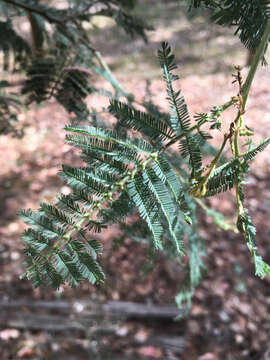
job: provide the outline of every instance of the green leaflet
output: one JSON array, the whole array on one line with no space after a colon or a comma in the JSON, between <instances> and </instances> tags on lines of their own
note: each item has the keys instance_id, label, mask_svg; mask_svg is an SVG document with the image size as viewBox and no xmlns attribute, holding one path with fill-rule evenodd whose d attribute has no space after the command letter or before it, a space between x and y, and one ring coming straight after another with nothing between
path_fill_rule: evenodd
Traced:
<instances>
[{"instance_id":1,"label":"green leaflet","mask_svg":"<svg viewBox=\"0 0 270 360\"><path fill-rule=\"evenodd\" d=\"M194 288L198 286L202 279L204 271L205 273L206 268L204 263L202 257L206 255L204 240L198 233L198 229L195 229L188 239L189 245L189 253L190 251L189 260L190 282L192 287Z\"/></svg>"},{"instance_id":2,"label":"green leaflet","mask_svg":"<svg viewBox=\"0 0 270 360\"><path fill-rule=\"evenodd\" d=\"M247 212L243 213L245 214L239 215L238 219L237 224L239 231L243 233L245 237L247 244L248 247L252 255L255 267L255 274L261 278L263 279L266 275L270 276L270 266L266 263L264 262L262 258L259 254L257 249L256 238L256 229L252 222L250 217Z\"/></svg>"},{"instance_id":3,"label":"green leaflet","mask_svg":"<svg viewBox=\"0 0 270 360\"><path fill-rule=\"evenodd\" d=\"M35 251L40 252L46 249L48 249L52 247L53 243L50 239L37 232L31 228L30 228L26 230L25 231L22 236L22 240L27 244L32 247Z\"/></svg>"},{"instance_id":4,"label":"green leaflet","mask_svg":"<svg viewBox=\"0 0 270 360\"><path fill-rule=\"evenodd\" d=\"M175 226L177 222L177 216L178 216L176 208L175 203L172 198L170 191L165 185L157 176L155 172L151 169L146 169L146 171L143 175L144 179L147 184L149 188L155 196L156 200L159 204L163 214L165 217L168 224L170 235L174 243L177 252L181 255L185 254L184 250L184 246L183 239L177 237Z\"/></svg>"},{"instance_id":5,"label":"green leaflet","mask_svg":"<svg viewBox=\"0 0 270 360\"><path fill-rule=\"evenodd\" d=\"M163 70L164 78L167 85L167 92L171 117L170 118L172 129L176 131L178 136L175 137L176 140L180 134L183 138L180 144L180 149L184 157L189 156L189 161L192 168L192 172L193 176L200 171L202 164L200 147L196 137L189 133L191 122L186 103L185 102L184 97L180 96L181 91L175 91L173 87L173 82L179 78L171 72L177 67L174 61L174 57L171 53L171 49L167 43L162 43L162 47L158 54L161 66Z\"/></svg>"},{"instance_id":6,"label":"green leaflet","mask_svg":"<svg viewBox=\"0 0 270 360\"><path fill-rule=\"evenodd\" d=\"M61 210L56 207L56 206L45 203L41 203L40 208L41 212L42 211L53 218L61 224L67 224L72 226L76 223L75 222L71 217Z\"/></svg>"},{"instance_id":7,"label":"green leaflet","mask_svg":"<svg viewBox=\"0 0 270 360\"><path fill-rule=\"evenodd\" d=\"M97 180L94 176L94 174L89 173L86 169L80 168L75 168L65 165L64 165L60 174L60 176L64 178L71 187L78 191L86 191L90 193L95 194L102 195L102 194L107 192L108 190L108 186L104 185L103 182Z\"/></svg>"},{"instance_id":8,"label":"green leaflet","mask_svg":"<svg viewBox=\"0 0 270 360\"><path fill-rule=\"evenodd\" d=\"M40 270L34 263L31 258L30 256L29 259L27 262L25 262L26 267L32 269L28 272L27 279L32 281L34 288L36 288L42 285L43 283L43 277ZM52 286L52 287L57 289L59 287L57 286ZM29 253L24 252L29 256Z\"/></svg>"},{"instance_id":9,"label":"green leaflet","mask_svg":"<svg viewBox=\"0 0 270 360\"><path fill-rule=\"evenodd\" d=\"M201 155L200 144L196 135L190 135L188 134L180 143L180 150L183 157L188 157L189 155L189 162L192 168L192 171L195 173L199 172L202 166L202 159Z\"/></svg>"},{"instance_id":10,"label":"green leaflet","mask_svg":"<svg viewBox=\"0 0 270 360\"><path fill-rule=\"evenodd\" d=\"M173 130L168 126L167 122L160 119L155 118L152 116L139 110L133 109L129 106L116 100L111 100L109 110L111 114L112 114L119 120L120 124L126 127L130 127L135 130L139 131L143 134L153 139L168 140L172 139L174 134Z\"/></svg>"},{"instance_id":11,"label":"green leaflet","mask_svg":"<svg viewBox=\"0 0 270 360\"><path fill-rule=\"evenodd\" d=\"M232 188L236 183L238 179L241 172L241 165L238 159L233 159L233 160L226 164L215 170L213 174L210 178L207 184L207 192L205 196L207 197L212 196L218 193L227 191L227 190Z\"/></svg>"},{"instance_id":12,"label":"green leaflet","mask_svg":"<svg viewBox=\"0 0 270 360\"><path fill-rule=\"evenodd\" d=\"M163 247L161 239L163 231L163 228L160 221L159 216L159 208L148 187L140 176L136 176L133 181L128 184L128 192L130 197L133 201L138 209L141 217L146 221L151 232L153 236L154 246L157 249L163 249Z\"/></svg>"},{"instance_id":13,"label":"green leaflet","mask_svg":"<svg viewBox=\"0 0 270 360\"><path fill-rule=\"evenodd\" d=\"M175 92L173 88L173 82L179 78L171 72L177 68L174 60L174 56L171 52L171 49L167 42L162 43L162 48L158 52L159 61L161 66L163 70L164 79L167 85L167 91L168 99L170 107L171 119L170 119L172 127L175 131L179 132L188 130L190 126L190 119L185 101L183 97L180 97L180 91Z\"/></svg>"},{"instance_id":14,"label":"green leaflet","mask_svg":"<svg viewBox=\"0 0 270 360\"><path fill-rule=\"evenodd\" d=\"M99 215L102 219L103 222L108 223L116 223L122 220L131 213L134 209L134 207L128 195L124 191L117 199L112 201L109 208L104 209L100 210Z\"/></svg>"},{"instance_id":15,"label":"green leaflet","mask_svg":"<svg viewBox=\"0 0 270 360\"><path fill-rule=\"evenodd\" d=\"M244 161L247 163L248 163L253 160L258 153L263 151L270 143L270 137L268 137L263 141L256 147L246 153L243 157Z\"/></svg>"},{"instance_id":16,"label":"green leaflet","mask_svg":"<svg viewBox=\"0 0 270 360\"><path fill-rule=\"evenodd\" d=\"M68 239L64 241L68 229L76 228L76 223L70 216L70 210L75 211L76 215L81 214L80 207L76 207L67 196L62 196L60 201L63 206L61 210L54 206L46 204L42 204L40 213L34 213L30 211L23 211L19 214L33 227L24 232L22 239L26 245L25 253L28 257L27 264L27 272L23 275L32 280L35 287L47 282L55 289L67 282L74 288L81 280L86 279L93 283L104 281L104 275L100 267L96 261L98 255L102 250L101 244L97 240L88 241L85 237L83 229L78 229L78 234L84 241L74 240L68 241ZM94 226L99 229L99 222L90 220L88 226L90 229ZM68 209L67 213L62 209ZM71 247L73 251L70 252Z\"/></svg>"},{"instance_id":17,"label":"green leaflet","mask_svg":"<svg viewBox=\"0 0 270 360\"><path fill-rule=\"evenodd\" d=\"M270 143L270 137L268 137L256 147L242 155L241 157L235 158L216 169L211 176L207 184L207 191L206 196L212 196L218 193L227 191L227 190L232 188L235 185L239 178L240 174L248 172L249 168L248 163L252 161L258 153L263 151Z\"/></svg>"},{"instance_id":18,"label":"green leaflet","mask_svg":"<svg viewBox=\"0 0 270 360\"><path fill-rule=\"evenodd\" d=\"M75 219L77 220L81 217L83 213L80 206L78 202L76 202L72 196L68 195L63 195L62 193L62 195L58 197L58 201L56 202L56 206L66 214L70 216L71 215L73 219Z\"/></svg>"},{"instance_id":19,"label":"green leaflet","mask_svg":"<svg viewBox=\"0 0 270 360\"><path fill-rule=\"evenodd\" d=\"M79 271L77 259L76 258L71 256L65 251L56 250L52 256L55 267L59 274L69 283L71 287L77 287L79 280L80 282L83 278L81 272Z\"/></svg>"},{"instance_id":20,"label":"green leaflet","mask_svg":"<svg viewBox=\"0 0 270 360\"><path fill-rule=\"evenodd\" d=\"M102 253L103 249L102 244L97 240L87 240L84 235L83 238L83 239L87 241L75 240L71 240L68 245L69 247L71 246L73 250L77 253L83 253L86 248L89 253L93 258L95 260L97 259L98 255Z\"/></svg>"},{"instance_id":21,"label":"green leaflet","mask_svg":"<svg viewBox=\"0 0 270 360\"><path fill-rule=\"evenodd\" d=\"M93 163L94 159L99 160L116 169L122 170L126 167L126 163L132 162L136 164L141 160L140 156L138 154L138 149L134 149L130 147L126 147L113 141L109 140L77 135L66 135L66 142L82 150L82 159L88 163Z\"/></svg>"},{"instance_id":22,"label":"green leaflet","mask_svg":"<svg viewBox=\"0 0 270 360\"><path fill-rule=\"evenodd\" d=\"M165 183L166 183L169 188L174 196L174 200L177 204L185 219L187 223L191 223L190 214L190 210L186 202L185 198L184 189L181 182L179 178L168 161L164 156L160 155L153 165L153 169L158 177Z\"/></svg>"},{"instance_id":23,"label":"green leaflet","mask_svg":"<svg viewBox=\"0 0 270 360\"><path fill-rule=\"evenodd\" d=\"M40 273L45 280L52 288L57 289L59 288L61 284L64 284L64 278L59 274L55 268L50 262L46 261L41 265L43 266L38 268L40 272ZM34 269L36 270L36 266Z\"/></svg>"},{"instance_id":24,"label":"green leaflet","mask_svg":"<svg viewBox=\"0 0 270 360\"><path fill-rule=\"evenodd\" d=\"M149 154L153 151L153 147L148 143L142 139L138 139L132 140L127 136L123 139L114 132L107 129L103 129L90 126L77 126L69 126L65 127L65 131L70 131L74 133L78 133L84 135L94 138L94 141L99 140L106 142L111 142L116 144L124 151L128 149L135 152L133 153L141 152L145 154ZM92 141L89 139L90 143Z\"/></svg>"},{"instance_id":25,"label":"green leaflet","mask_svg":"<svg viewBox=\"0 0 270 360\"><path fill-rule=\"evenodd\" d=\"M182 284L179 292L175 298L178 307L185 310L184 314L183 316L187 315L191 307L192 303L192 298L194 294L195 289L201 282L206 269L203 259L204 256L206 256L206 249L205 242L198 232L198 223L196 215L197 207L195 203L190 202L191 199L188 199L192 209L192 213L191 217L192 223L190 227L189 225L186 232L187 234L187 239L188 251L187 251L189 259L188 264L186 268L186 275L183 284Z\"/></svg>"},{"instance_id":26,"label":"green leaflet","mask_svg":"<svg viewBox=\"0 0 270 360\"><path fill-rule=\"evenodd\" d=\"M235 25L235 34L237 34L244 45L253 52L254 52L259 45L266 27L266 23L270 16L270 7L268 2L264 0L249 1L241 0L227 1L219 0L215 1L209 0L192 0L190 6L196 8L204 6L212 11L211 20L220 25L230 26Z\"/></svg>"},{"instance_id":27,"label":"green leaflet","mask_svg":"<svg viewBox=\"0 0 270 360\"><path fill-rule=\"evenodd\" d=\"M54 239L60 237L64 234L65 234L65 228L60 227L55 223L47 216L43 214L38 212L34 212L29 209L30 210L21 210L18 214L18 216L22 218L25 222L25 223L29 225L34 229L41 234L45 236L49 239Z\"/></svg>"}]
</instances>

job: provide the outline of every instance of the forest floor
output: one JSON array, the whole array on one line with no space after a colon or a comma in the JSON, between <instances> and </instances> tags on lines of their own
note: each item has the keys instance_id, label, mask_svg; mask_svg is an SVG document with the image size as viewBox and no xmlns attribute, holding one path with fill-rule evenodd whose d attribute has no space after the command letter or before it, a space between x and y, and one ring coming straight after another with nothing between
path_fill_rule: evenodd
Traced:
<instances>
[{"instance_id":1,"label":"forest floor","mask_svg":"<svg viewBox=\"0 0 270 360\"><path fill-rule=\"evenodd\" d=\"M57 175L62 163L75 163L78 154L64 143L65 134L62 127L70 120L63 109L54 102L49 102L46 106L38 107L20 115L20 120L27 125L23 140L3 136L0 140L1 165L0 170L0 301L69 300L90 300L101 302L112 300L130 301L153 304L173 304L175 295L180 286L181 271L161 256L153 269L146 274L146 246L126 239L123 246L115 248L110 240L111 233L105 235L102 260L107 276L105 285L97 288L84 283L77 289L62 288L56 292L46 289L33 289L29 282L18 279L23 270L23 248L20 237L25 225L15 216L19 208L38 208L40 201L52 201L58 191L67 192L68 188ZM217 230L211 219L202 212L200 216L201 233L208 245L205 261L208 270L204 280L195 293L191 312L187 319L170 324L153 325L142 322L119 322L118 327L118 337L112 338L105 335L100 343L109 346L116 360L131 356L144 359L223 360L270 360L270 279L261 280L255 276L250 255L242 237L238 234ZM236 38L228 31L205 24L203 18L186 19L174 2L154 6L151 0L149 7L141 8L158 30L149 33L149 43L145 44L140 40L132 41L107 22L98 24L104 27L102 33L95 30L94 41L123 87L141 100L146 93L146 80L149 80L154 103L166 110L165 89L155 54L161 41L168 40L175 50L179 71L182 76L180 84L192 114L209 110L211 106L222 104L237 92L231 77L233 65L244 65L247 54ZM89 352L94 341L80 334L66 332L61 336L53 332L24 330L13 328L3 328L0 323L0 360L28 358L33 359L95 359ZM269 227L270 201L270 154L269 149L259 155L252 165L246 188L246 204L257 228L259 249L265 260L270 264ZM257 141L270 134L270 77L269 68L261 68L254 82L246 115L247 125L255 130ZM180 355L172 350L165 352L158 346L132 346L133 340L161 331L168 332L172 326L175 333L184 337L185 351ZM232 193L211 199L211 205L232 219L236 216ZM97 96L89 98L89 106L104 107L108 101ZM108 86L99 79L94 79L96 85ZM212 145L217 145L221 138L218 134ZM223 118L229 124L230 115ZM115 229L114 237L120 234Z\"/></svg>"}]
</instances>

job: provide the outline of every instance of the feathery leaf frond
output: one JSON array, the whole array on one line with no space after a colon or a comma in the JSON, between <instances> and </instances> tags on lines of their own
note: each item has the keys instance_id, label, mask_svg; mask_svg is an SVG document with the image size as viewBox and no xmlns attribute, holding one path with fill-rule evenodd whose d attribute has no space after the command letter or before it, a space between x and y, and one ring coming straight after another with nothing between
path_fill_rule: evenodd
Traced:
<instances>
[{"instance_id":1,"label":"feathery leaf frond","mask_svg":"<svg viewBox=\"0 0 270 360\"><path fill-rule=\"evenodd\" d=\"M256 229L252 222L251 218L250 217L247 212L242 213L244 214L239 215L238 219L237 224L239 231L243 233L245 237L247 244L248 247L252 255L255 267L256 275L260 277L260 278L264 278L266 275L270 276L270 266L266 263L264 262L262 258L259 254L257 249L256 238Z\"/></svg>"},{"instance_id":2,"label":"feathery leaf frond","mask_svg":"<svg viewBox=\"0 0 270 360\"><path fill-rule=\"evenodd\" d=\"M184 247L183 239L178 237L176 231L175 226L177 222L177 216L179 216L175 203L171 196L172 194L167 190L166 186L156 174L154 170L150 168L151 169L147 169L143 176L148 186L154 195L156 199L160 205L160 208L168 224L170 235L174 243L176 250L179 254L184 255L185 253L183 249Z\"/></svg>"},{"instance_id":3,"label":"feathery leaf frond","mask_svg":"<svg viewBox=\"0 0 270 360\"><path fill-rule=\"evenodd\" d=\"M151 138L156 139L165 140L172 139L173 135L173 131L166 122L161 120L162 119L157 119L152 116L148 114L132 108L126 104L120 102L116 100L111 100L109 111L113 115L119 120L120 124L138 131L147 136Z\"/></svg>"},{"instance_id":4,"label":"feathery leaf frond","mask_svg":"<svg viewBox=\"0 0 270 360\"><path fill-rule=\"evenodd\" d=\"M147 223L150 230L153 235L154 247L157 249L163 249L163 245L161 239L163 232L163 228L159 216L159 207L154 199L152 194L144 180L140 176L136 176L133 182L128 183L128 192L130 197L138 208L141 217L146 220Z\"/></svg>"},{"instance_id":5,"label":"feathery leaf frond","mask_svg":"<svg viewBox=\"0 0 270 360\"><path fill-rule=\"evenodd\" d=\"M270 143L270 137L268 137L256 147L252 149L245 154L243 156L244 161L247 163L248 163L253 160L258 153L263 151Z\"/></svg>"},{"instance_id":6,"label":"feathery leaf frond","mask_svg":"<svg viewBox=\"0 0 270 360\"><path fill-rule=\"evenodd\" d=\"M214 1L210 0L193 0L191 3L191 7L197 8L203 6L211 10L212 12L212 21L220 25L231 26L236 26L235 34L237 34L244 45L254 53L260 43L268 20L270 19L270 3L266 0L252 0L248 1L244 0L238 0L230 1L218 0Z\"/></svg>"},{"instance_id":7,"label":"feathery leaf frond","mask_svg":"<svg viewBox=\"0 0 270 360\"><path fill-rule=\"evenodd\" d=\"M0 51L3 52L3 69L6 70L12 69L13 70L18 70L23 68L29 61L29 53L32 53L29 45L14 29L11 21L7 20L8 21L0 21Z\"/></svg>"},{"instance_id":8,"label":"feathery leaf frond","mask_svg":"<svg viewBox=\"0 0 270 360\"><path fill-rule=\"evenodd\" d=\"M167 85L167 92L171 116L170 121L173 130L177 132L177 135L181 134L185 138L181 141L181 145L180 147L184 157L189 155L189 161L192 168L192 173L195 174L199 172L202 164L200 148L198 143L195 139L195 137L189 134L191 122L186 103L184 97L180 95L182 91L175 91L173 87L173 82L179 78L171 72L177 68L174 60L174 56L172 55L170 46L166 43L162 43L162 47L158 54L161 66L163 70L164 78Z\"/></svg>"}]
</instances>

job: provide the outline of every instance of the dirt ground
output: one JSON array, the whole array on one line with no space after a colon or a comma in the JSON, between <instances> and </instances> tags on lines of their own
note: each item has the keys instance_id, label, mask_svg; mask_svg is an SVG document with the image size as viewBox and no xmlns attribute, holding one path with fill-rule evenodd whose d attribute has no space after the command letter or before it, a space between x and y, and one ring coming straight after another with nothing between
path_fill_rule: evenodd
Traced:
<instances>
[{"instance_id":1,"label":"dirt ground","mask_svg":"<svg viewBox=\"0 0 270 360\"><path fill-rule=\"evenodd\" d=\"M145 245L126 240L123 247L114 250L109 236L105 234L103 262L107 275L107 283L99 289L84 283L77 289L63 288L56 292L48 289L33 289L29 282L18 279L23 270L23 248L20 237L25 225L15 216L19 208L38 208L40 201L52 201L58 191L66 192L67 188L56 174L62 163L76 163L79 154L64 143L65 134L62 127L69 122L68 116L61 107L51 101L46 106L36 107L20 115L20 122L27 124L23 140L2 136L0 140L1 165L0 170L0 302L44 300L91 300L103 302L114 300L159 304L172 304L179 287L178 272L182 270L176 269L161 256L156 267L146 276L143 270L147 262ZM100 344L106 345L115 356L107 359L125 359L129 356L138 359L197 360L270 360L270 279L261 280L255 277L250 255L241 236L232 232L218 231L210 218L201 212L200 216L201 232L209 245L205 261L208 269L204 280L195 293L192 310L187 319L169 324L155 324L140 322L119 322L117 336L112 337L105 335L99 339ZM180 84L192 114L205 111L213 105L222 104L237 92L230 77L233 65L245 65L246 52L230 31L206 25L203 18L187 19L173 2L161 3L155 7L152 0L145 8L143 0L139 11L143 11L154 24L157 31L149 33L149 43L145 44L140 40L131 41L110 24L103 24L103 34L96 32L92 38L121 84L140 100L146 92L146 80L150 80L155 103L166 110L165 89L155 54L161 41L168 40L174 49L182 78ZM94 359L93 347L94 342L89 334L65 332L59 335L53 332L21 330L12 327L4 328L0 325L0 359ZM259 249L265 260L270 264L270 249L269 245L270 227L269 221L270 207L270 154L269 149L259 155L253 164L246 188L247 205L256 226ZM251 94L246 115L248 126L255 130L257 142L270 134L270 68L261 68L257 74ZM132 346L133 339L157 332L170 333L171 329L184 339L184 352L180 354L171 350L166 352L157 346ZM234 217L235 209L231 194L212 199L210 204L230 218ZM96 96L89 98L89 106L104 107L108 101ZM107 86L98 79L94 79L97 84ZM230 124L230 114L223 119ZM219 136L212 143L218 145ZM111 40L104 43L104 37ZM133 251L136 245L136 257Z\"/></svg>"}]
</instances>

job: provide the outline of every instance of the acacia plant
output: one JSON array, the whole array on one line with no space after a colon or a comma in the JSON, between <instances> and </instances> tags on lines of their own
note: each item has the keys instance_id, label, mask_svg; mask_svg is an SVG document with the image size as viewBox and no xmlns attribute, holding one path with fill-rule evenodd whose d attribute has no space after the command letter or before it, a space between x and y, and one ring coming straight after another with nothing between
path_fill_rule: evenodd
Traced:
<instances>
[{"instance_id":1,"label":"acacia plant","mask_svg":"<svg viewBox=\"0 0 270 360\"><path fill-rule=\"evenodd\" d=\"M258 251L255 238L256 230L245 206L243 189L251 161L270 144L270 136L255 146L252 141L253 131L246 126L246 106L251 86L257 69L264 56L268 44L270 33L269 6L266 1L194 1L191 5L196 7L205 5L214 11L213 20L226 25L236 25L240 38L255 54L247 78L243 80L240 68L236 68L234 79L238 87L237 94L220 106L214 106L209 113L197 113L192 123L185 99L175 85L177 79L175 58L168 43L162 43L158 56L167 90L169 113L163 114L150 102L144 106L149 111L142 111L130 105L111 98L109 112L117 120L114 125L94 125L90 117L87 124L72 124L65 127L67 143L81 150L81 156L86 165L82 167L63 166L60 174L73 191L68 195L60 194L54 204L42 203L38 211L22 210L19 214L30 227L21 237L25 245L27 271L21 276L31 280L36 288L46 282L55 289L66 282L73 287L83 280L93 283L101 283L106 279L98 260L103 247L101 237L93 235L114 223L120 223L124 235L148 242L155 251L163 251L180 262L183 256L187 256L188 260L183 268L186 273L186 279L176 300L180 304L184 301L189 304L195 288L201 280L204 268L205 244L198 232L197 207L202 207L214 220L217 225L226 227L224 217L213 209L206 207L204 199L234 188L236 198L237 228L242 234L253 259L256 275L262 278L270 274L270 266L264 262ZM224 138L218 150L210 150L214 157L208 163L209 153L208 141L215 129L224 130ZM136 212L140 215L141 227L126 225L124 219ZM229 125L222 122L221 114L231 107L235 109L235 117L230 120ZM230 149L230 156L223 156L226 149Z\"/></svg>"}]
</instances>

